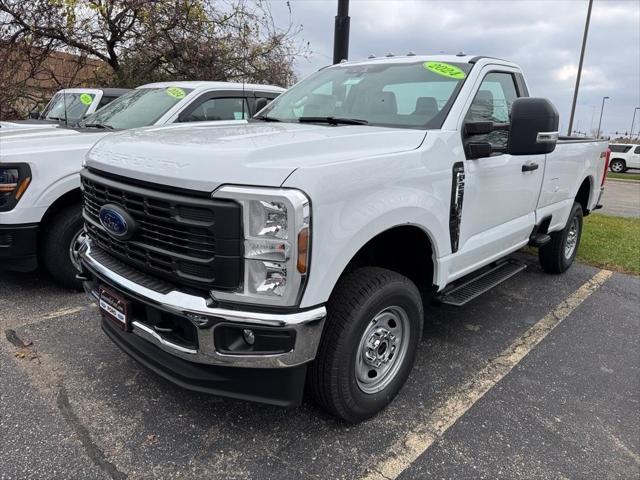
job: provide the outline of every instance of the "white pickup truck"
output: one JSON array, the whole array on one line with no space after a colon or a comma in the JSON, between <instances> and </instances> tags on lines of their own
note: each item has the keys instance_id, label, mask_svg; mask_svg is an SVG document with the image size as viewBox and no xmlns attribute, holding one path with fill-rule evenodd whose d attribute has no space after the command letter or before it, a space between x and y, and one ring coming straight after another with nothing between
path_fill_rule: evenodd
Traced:
<instances>
[{"instance_id":1,"label":"white pickup truck","mask_svg":"<svg viewBox=\"0 0 640 480\"><path fill-rule=\"evenodd\" d=\"M283 94L248 123L217 128L197 125L118 133L98 142L88 154L82 178L87 240L80 253L85 288L101 308L103 331L127 354L165 378L192 390L286 406L299 403L305 383L316 400L334 415L355 423L379 412L398 393L412 369L423 326L423 300L461 305L524 268L508 256L528 244L539 248L541 266L550 273L562 273L573 263L580 240L583 216L597 208L605 179L607 142L585 139L558 139L558 113L546 99L528 98L528 87L518 66L505 60L467 56L407 56L348 62L322 69Z\"/></svg>"},{"instance_id":2,"label":"white pickup truck","mask_svg":"<svg viewBox=\"0 0 640 480\"><path fill-rule=\"evenodd\" d=\"M28 120L8 121L0 121L0 132L15 128L27 128L31 129L38 128L56 127L60 125L74 125L84 117L93 113L129 91L131 89L111 88L73 88L57 91L41 112L32 111Z\"/></svg>"},{"instance_id":3,"label":"white pickup truck","mask_svg":"<svg viewBox=\"0 0 640 480\"><path fill-rule=\"evenodd\" d=\"M116 130L181 122L209 121L219 125L221 120L237 123L250 116L285 90L274 86L218 82L173 82L148 84L130 91L96 112L83 118L76 127L66 126L43 129L0 129L0 270L32 271L41 263L61 285L70 288L81 288L81 283L75 278L78 266L77 251L83 240L79 173L86 153L95 142Z\"/></svg>"}]
</instances>

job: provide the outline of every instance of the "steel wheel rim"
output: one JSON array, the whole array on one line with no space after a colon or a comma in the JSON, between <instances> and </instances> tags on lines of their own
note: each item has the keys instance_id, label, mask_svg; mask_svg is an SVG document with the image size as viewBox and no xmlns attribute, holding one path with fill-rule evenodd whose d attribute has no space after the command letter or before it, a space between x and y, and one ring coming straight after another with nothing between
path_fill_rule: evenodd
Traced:
<instances>
[{"instance_id":1,"label":"steel wheel rim","mask_svg":"<svg viewBox=\"0 0 640 480\"><path fill-rule=\"evenodd\" d=\"M622 164L621 162L615 162L611 165L611 169L616 173L618 173L622 172L623 169Z\"/></svg>"},{"instance_id":2,"label":"steel wheel rim","mask_svg":"<svg viewBox=\"0 0 640 480\"><path fill-rule=\"evenodd\" d=\"M69 253L70 259L75 268L79 271L81 270L81 265L80 261L79 254L80 249L87 239L87 235L83 228L76 233L73 238L70 244Z\"/></svg>"},{"instance_id":3,"label":"steel wheel rim","mask_svg":"<svg viewBox=\"0 0 640 480\"><path fill-rule=\"evenodd\" d=\"M374 316L365 329L359 343L355 363L356 382L361 391L368 394L373 394L384 390L395 378L402 365L408 349L410 327L408 315L402 307L392 306L384 309Z\"/></svg>"},{"instance_id":4,"label":"steel wheel rim","mask_svg":"<svg viewBox=\"0 0 640 480\"><path fill-rule=\"evenodd\" d=\"M578 218L574 217L571 222L567 236L565 244L565 258L570 260L575 250L577 245L579 230L579 225Z\"/></svg>"}]
</instances>

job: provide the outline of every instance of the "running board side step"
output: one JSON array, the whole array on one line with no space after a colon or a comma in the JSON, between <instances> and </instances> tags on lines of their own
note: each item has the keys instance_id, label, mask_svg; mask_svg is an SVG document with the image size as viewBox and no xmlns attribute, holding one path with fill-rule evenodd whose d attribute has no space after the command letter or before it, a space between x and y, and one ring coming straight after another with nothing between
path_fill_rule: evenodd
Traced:
<instances>
[{"instance_id":1,"label":"running board side step","mask_svg":"<svg viewBox=\"0 0 640 480\"><path fill-rule=\"evenodd\" d=\"M525 269L526 265L511 259L500 263L471 278L463 278L459 284L455 284L436 295L435 300L441 303L456 306L461 306L469 302Z\"/></svg>"}]
</instances>

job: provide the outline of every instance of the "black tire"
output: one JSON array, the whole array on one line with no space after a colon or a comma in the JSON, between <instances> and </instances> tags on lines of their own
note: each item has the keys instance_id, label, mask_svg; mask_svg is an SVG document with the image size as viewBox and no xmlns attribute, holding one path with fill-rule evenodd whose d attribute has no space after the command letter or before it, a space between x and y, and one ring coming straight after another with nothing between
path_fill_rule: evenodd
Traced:
<instances>
[{"instance_id":1,"label":"black tire","mask_svg":"<svg viewBox=\"0 0 640 480\"><path fill-rule=\"evenodd\" d=\"M328 316L316 359L310 368L308 385L311 394L320 405L333 414L348 422L354 423L362 421L373 416L383 409L399 392L409 375L414 363L417 349L422 333L424 312L420 292L408 278L389 270L373 267L366 267L355 270L341 279L327 305ZM398 355L390 370L395 373L387 375L387 385L376 393L365 393L359 385L356 373L356 362L359 357L358 350L365 333L371 330L375 316L388 308L397 309L406 313L403 321L408 331L397 351Z\"/></svg>"},{"instance_id":2,"label":"black tire","mask_svg":"<svg viewBox=\"0 0 640 480\"><path fill-rule=\"evenodd\" d=\"M566 224L565 228L561 231L550 233L551 241L539 249L539 258L540 264L545 272L555 274L559 274L564 272L572 265L578 250L582 233L583 221L583 213L581 205L575 201ZM567 256L565 248L572 229L573 225L577 226L577 233L575 239L575 245L570 255Z\"/></svg>"},{"instance_id":3,"label":"black tire","mask_svg":"<svg viewBox=\"0 0 640 480\"><path fill-rule=\"evenodd\" d=\"M610 163L609 167L611 171L611 172L618 173L623 173L627 171L626 163L624 160L620 159L613 159Z\"/></svg>"},{"instance_id":4,"label":"black tire","mask_svg":"<svg viewBox=\"0 0 640 480\"><path fill-rule=\"evenodd\" d=\"M82 290L82 282L75 278L78 271L71 260L70 249L79 232L83 230L83 222L80 205L72 205L62 210L44 224L41 238L42 242L40 253L42 262L47 270L56 281L65 288L78 290Z\"/></svg>"}]
</instances>

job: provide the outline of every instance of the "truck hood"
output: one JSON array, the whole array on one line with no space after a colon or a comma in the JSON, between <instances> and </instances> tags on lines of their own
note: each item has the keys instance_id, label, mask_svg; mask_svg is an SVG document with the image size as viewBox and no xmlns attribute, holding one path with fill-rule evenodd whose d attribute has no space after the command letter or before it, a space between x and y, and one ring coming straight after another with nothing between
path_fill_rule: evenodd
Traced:
<instances>
[{"instance_id":1,"label":"truck hood","mask_svg":"<svg viewBox=\"0 0 640 480\"><path fill-rule=\"evenodd\" d=\"M192 124L189 128L176 126L156 127L113 134L96 144L87 155L87 166L115 174L178 187L203 191L212 191L222 184L278 186L299 166L318 166L415 149L421 144L426 131L368 126L335 126L312 124L252 122L247 124L218 126Z\"/></svg>"},{"instance_id":2,"label":"truck hood","mask_svg":"<svg viewBox=\"0 0 640 480\"><path fill-rule=\"evenodd\" d=\"M47 153L63 151L87 150L99 139L109 133L101 130L79 132L73 129L58 127L59 128L11 129L4 131L0 130L0 158L4 161L11 161L11 157L28 154L30 161L46 161Z\"/></svg>"},{"instance_id":3,"label":"truck hood","mask_svg":"<svg viewBox=\"0 0 640 480\"><path fill-rule=\"evenodd\" d=\"M54 121L29 119L31 120L2 121L0 121L0 132L16 129L29 129L52 128L57 128L59 125L59 123Z\"/></svg>"}]
</instances>

